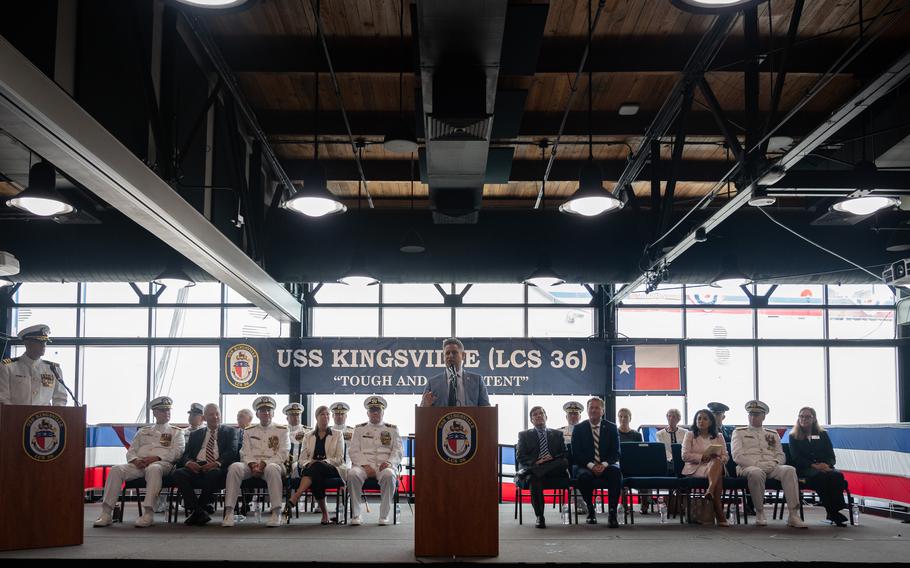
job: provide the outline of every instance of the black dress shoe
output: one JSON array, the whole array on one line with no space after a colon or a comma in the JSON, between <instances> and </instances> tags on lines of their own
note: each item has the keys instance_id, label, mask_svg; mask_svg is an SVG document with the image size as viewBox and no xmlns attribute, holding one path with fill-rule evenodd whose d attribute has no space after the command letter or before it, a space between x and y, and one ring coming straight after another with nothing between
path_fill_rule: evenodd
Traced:
<instances>
[{"instance_id":1,"label":"black dress shoe","mask_svg":"<svg viewBox=\"0 0 910 568\"><path fill-rule=\"evenodd\" d=\"M609 513L609 520L608 524L609 528L618 528L619 524L617 518L617 512L613 511Z\"/></svg>"},{"instance_id":2,"label":"black dress shoe","mask_svg":"<svg viewBox=\"0 0 910 568\"><path fill-rule=\"evenodd\" d=\"M839 512L833 512L828 518L835 524L840 527L844 527L847 525L848 519L846 516Z\"/></svg>"},{"instance_id":3,"label":"black dress shoe","mask_svg":"<svg viewBox=\"0 0 910 568\"><path fill-rule=\"evenodd\" d=\"M194 525L198 525L202 517L205 513L200 509L195 509L192 513L184 522L184 524L192 526Z\"/></svg>"},{"instance_id":4,"label":"black dress shoe","mask_svg":"<svg viewBox=\"0 0 910 568\"><path fill-rule=\"evenodd\" d=\"M546 528L546 524L544 516L537 516L536 521L536 528L544 529Z\"/></svg>"},{"instance_id":5,"label":"black dress shoe","mask_svg":"<svg viewBox=\"0 0 910 568\"><path fill-rule=\"evenodd\" d=\"M210 515L214 514L215 510L214 506L212 505L205 505L203 508L204 512Z\"/></svg>"},{"instance_id":6,"label":"black dress shoe","mask_svg":"<svg viewBox=\"0 0 910 568\"><path fill-rule=\"evenodd\" d=\"M597 524L597 522L596 515L592 514L589 514L586 519L586 523L589 524Z\"/></svg>"}]
</instances>

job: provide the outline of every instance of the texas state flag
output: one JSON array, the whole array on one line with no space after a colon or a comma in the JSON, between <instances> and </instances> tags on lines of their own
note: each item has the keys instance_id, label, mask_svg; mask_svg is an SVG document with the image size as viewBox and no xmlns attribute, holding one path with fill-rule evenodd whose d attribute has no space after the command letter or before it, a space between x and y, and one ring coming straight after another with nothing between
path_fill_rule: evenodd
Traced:
<instances>
[{"instance_id":1,"label":"texas state flag","mask_svg":"<svg viewBox=\"0 0 910 568\"><path fill-rule=\"evenodd\" d=\"M675 345L637 345L635 346L615 346L613 350L613 378L614 390L623 391L677 391L681 389L679 362L679 347Z\"/></svg>"}]
</instances>

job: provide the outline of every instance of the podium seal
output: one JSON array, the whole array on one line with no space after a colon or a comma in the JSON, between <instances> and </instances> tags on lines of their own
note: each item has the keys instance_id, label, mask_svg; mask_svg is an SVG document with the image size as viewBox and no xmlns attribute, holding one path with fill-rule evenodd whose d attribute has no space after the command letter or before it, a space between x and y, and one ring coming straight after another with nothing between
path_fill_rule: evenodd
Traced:
<instances>
[{"instance_id":1,"label":"podium seal","mask_svg":"<svg viewBox=\"0 0 910 568\"><path fill-rule=\"evenodd\" d=\"M41 411L30 416L25 422L23 428L23 447L26 454L31 458L37 461L46 462L52 461L61 455L65 448L66 438L66 423L57 413L46 411Z\"/></svg>"},{"instance_id":2,"label":"podium seal","mask_svg":"<svg viewBox=\"0 0 910 568\"><path fill-rule=\"evenodd\" d=\"M477 441L477 426L473 418L461 412L452 412L445 415L438 421L436 429L436 447L438 456L444 461L452 465L462 465L470 461L476 453Z\"/></svg>"}]
</instances>

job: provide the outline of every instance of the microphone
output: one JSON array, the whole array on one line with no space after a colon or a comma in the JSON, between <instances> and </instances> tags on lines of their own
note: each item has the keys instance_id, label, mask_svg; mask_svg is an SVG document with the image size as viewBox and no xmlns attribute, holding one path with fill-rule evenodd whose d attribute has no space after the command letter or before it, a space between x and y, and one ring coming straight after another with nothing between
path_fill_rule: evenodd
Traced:
<instances>
[{"instance_id":1,"label":"microphone","mask_svg":"<svg viewBox=\"0 0 910 568\"><path fill-rule=\"evenodd\" d=\"M66 391L74 401L74 406L81 407L82 405L75 395L70 389L58 374L56 365L50 365L52 371L54 375L55 380L60 384L61 384Z\"/></svg>"}]
</instances>

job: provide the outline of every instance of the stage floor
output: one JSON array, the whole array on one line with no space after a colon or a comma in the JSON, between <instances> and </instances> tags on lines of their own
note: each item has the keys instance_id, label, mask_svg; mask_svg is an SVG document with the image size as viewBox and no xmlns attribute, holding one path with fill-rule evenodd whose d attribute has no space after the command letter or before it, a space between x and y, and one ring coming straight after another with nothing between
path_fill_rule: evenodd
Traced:
<instances>
[{"instance_id":1,"label":"stage floor","mask_svg":"<svg viewBox=\"0 0 910 568\"><path fill-rule=\"evenodd\" d=\"M547 508L548 529L535 529L531 507L526 505L523 527L513 517L513 505L504 503L500 508L500 557L478 560L495 563L662 562L703 562L714 563L814 561L843 562L907 562L910 557L910 525L864 513L860 525L839 528L823 524L823 510L808 505L804 510L809 530L788 529L783 521L771 521L768 527L757 527L752 524L719 528L680 524L674 521L662 526L655 515L636 515L636 524L610 530L603 515L599 525L562 525L557 510ZM413 514L407 504L402 504L399 526L376 526L378 502L361 526L320 526L318 514L303 513L288 526L270 528L249 519L229 530L214 523L203 528L163 523L164 515L157 515L159 523L147 529L134 528L135 504L128 505L125 523L105 528L93 528L90 524L100 511L100 505L90 504L85 507L85 543L81 546L0 553L0 558L25 558L250 561L409 563L417 561L413 553ZM470 538L470 525L466 522L464 538Z\"/></svg>"}]
</instances>

